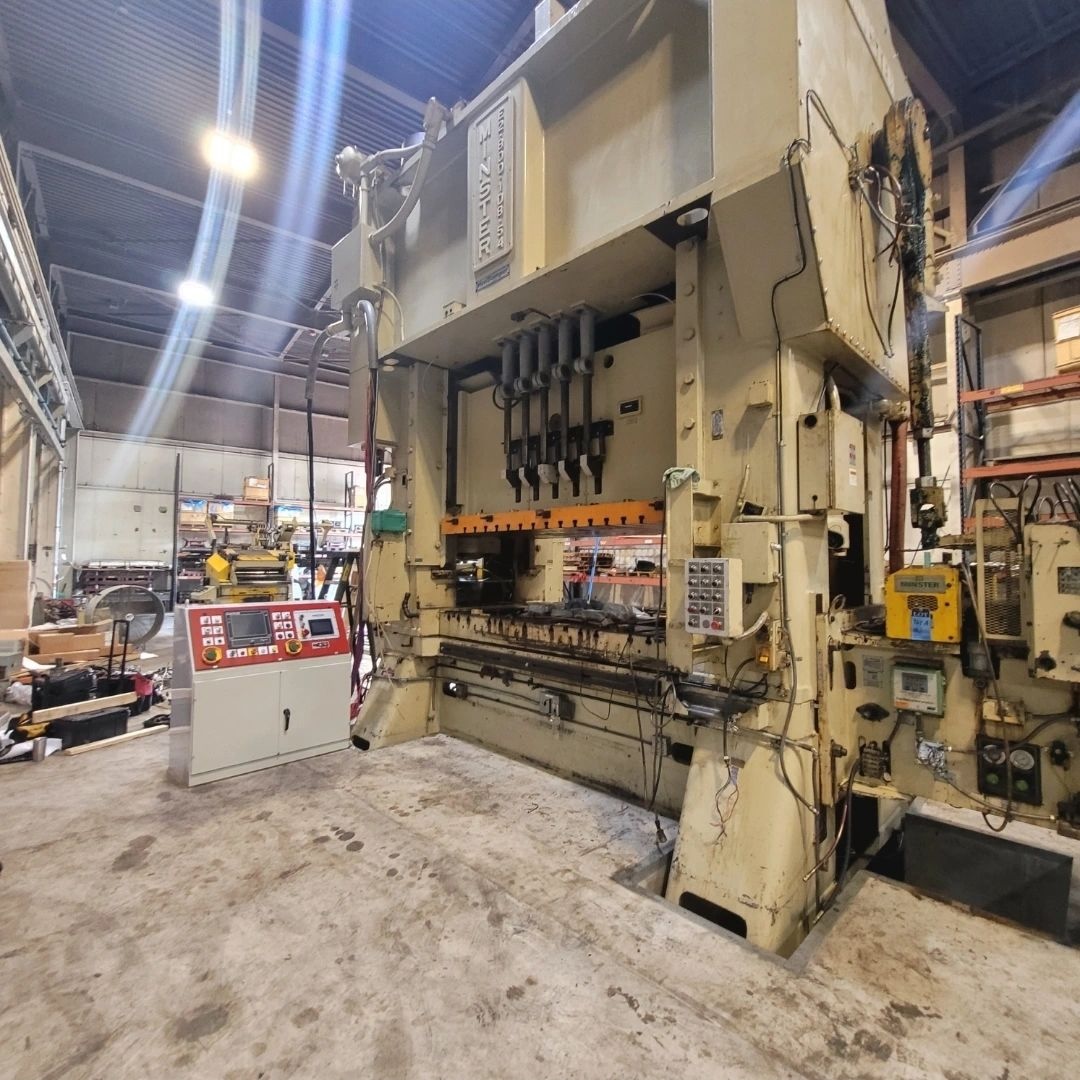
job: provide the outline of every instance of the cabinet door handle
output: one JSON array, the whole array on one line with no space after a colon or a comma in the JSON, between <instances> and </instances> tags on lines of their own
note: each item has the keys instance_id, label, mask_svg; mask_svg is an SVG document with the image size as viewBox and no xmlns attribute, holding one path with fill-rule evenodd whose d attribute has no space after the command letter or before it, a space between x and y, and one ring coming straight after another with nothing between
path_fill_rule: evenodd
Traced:
<instances>
[{"instance_id":1,"label":"cabinet door handle","mask_svg":"<svg viewBox=\"0 0 1080 1080\"><path fill-rule=\"evenodd\" d=\"M284 729L286 732L289 730L291 715L291 711L288 707L283 710L284 720Z\"/></svg>"}]
</instances>

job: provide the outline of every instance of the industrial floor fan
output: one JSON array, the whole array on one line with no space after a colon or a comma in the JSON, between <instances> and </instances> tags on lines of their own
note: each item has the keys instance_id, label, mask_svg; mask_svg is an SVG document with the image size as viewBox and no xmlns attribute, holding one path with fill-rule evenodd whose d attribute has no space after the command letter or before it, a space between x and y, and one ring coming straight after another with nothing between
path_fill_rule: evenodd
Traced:
<instances>
[{"instance_id":1,"label":"industrial floor fan","mask_svg":"<svg viewBox=\"0 0 1080 1080\"><path fill-rule=\"evenodd\" d=\"M129 646L136 649L142 648L156 636L163 625L165 614L164 604L154 592L142 587L130 585L118 585L106 589L91 598L86 608L87 621L111 620L124 620L129 624Z\"/></svg>"}]
</instances>

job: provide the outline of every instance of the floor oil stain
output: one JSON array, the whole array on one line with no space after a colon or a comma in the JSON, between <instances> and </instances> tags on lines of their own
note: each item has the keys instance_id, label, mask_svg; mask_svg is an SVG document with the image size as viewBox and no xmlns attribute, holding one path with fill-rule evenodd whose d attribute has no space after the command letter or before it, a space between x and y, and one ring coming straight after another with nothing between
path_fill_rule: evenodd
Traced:
<instances>
[{"instance_id":1,"label":"floor oil stain","mask_svg":"<svg viewBox=\"0 0 1080 1080\"><path fill-rule=\"evenodd\" d=\"M115 858L112 864L112 870L119 872L140 868L146 861L150 847L156 842L156 837L149 835L142 835L131 840L125 850Z\"/></svg>"},{"instance_id":2,"label":"floor oil stain","mask_svg":"<svg viewBox=\"0 0 1080 1080\"><path fill-rule=\"evenodd\" d=\"M171 1034L175 1042L196 1042L218 1032L227 1024L230 1013L229 1006L225 1004L205 1005L173 1023Z\"/></svg>"}]
</instances>

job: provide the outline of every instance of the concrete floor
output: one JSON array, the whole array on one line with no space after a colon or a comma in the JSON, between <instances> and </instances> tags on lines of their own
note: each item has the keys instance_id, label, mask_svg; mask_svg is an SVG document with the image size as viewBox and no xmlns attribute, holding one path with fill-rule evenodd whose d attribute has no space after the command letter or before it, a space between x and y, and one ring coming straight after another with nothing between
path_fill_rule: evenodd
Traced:
<instances>
[{"instance_id":1,"label":"concrete floor","mask_svg":"<svg viewBox=\"0 0 1080 1080\"><path fill-rule=\"evenodd\" d=\"M1080 953L866 876L791 961L780 961L611 879L655 853L653 823L643 811L443 736L367 755L351 750L186 792L165 782L166 734L117 747L0 771L2 871L0 875L0 1075L6 1078L153 1077L634 1077L927 1077L1010 1080L1075 1076L1080 1053Z\"/></svg>"}]
</instances>

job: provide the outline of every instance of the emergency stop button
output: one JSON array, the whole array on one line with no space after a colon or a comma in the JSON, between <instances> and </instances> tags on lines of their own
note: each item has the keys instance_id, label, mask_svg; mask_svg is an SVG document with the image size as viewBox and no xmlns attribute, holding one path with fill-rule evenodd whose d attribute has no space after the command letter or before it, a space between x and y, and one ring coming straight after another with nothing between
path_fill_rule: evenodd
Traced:
<instances>
[{"instance_id":1,"label":"emergency stop button","mask_svg":"<svg viewBox=\"0 0 1080 1080\"><path fill-rule=\"evenodd\" d=\"M286 642L285 647L286 652L290 655L296 655L302 651L302 643L297 640L291 640Z\"/></svg>"},{"instance_id":2,"label":"emergency stop button","mask_svg":"<svg viewBox=\"0 0 1080 1080\"><path fill-rule=\"evenodd\" d=\"M223 653L222 649L211 646L203 649L202 656L205 663L210 664L216 664L222 659Z\"/></svg>"}]
</instances>

